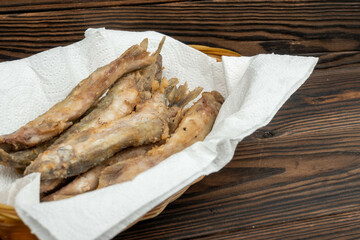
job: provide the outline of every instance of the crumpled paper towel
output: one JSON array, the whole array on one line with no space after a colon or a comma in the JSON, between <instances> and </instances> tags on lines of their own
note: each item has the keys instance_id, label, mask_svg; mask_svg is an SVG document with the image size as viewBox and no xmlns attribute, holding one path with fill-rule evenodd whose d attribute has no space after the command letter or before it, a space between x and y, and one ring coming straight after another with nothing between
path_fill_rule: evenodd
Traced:
<instances>
[{"instance_id":1,"label":"crumpled paper towel","mask_svg":"<svg viewBox=\"0 0 360 240\"><path fill-rule=\"evenodd\" d=\"M40 239L110 239L129 225L161 202L201 176L220 170L231 160L238 142L259 128L266 125L289 97L309 77L317 62L318 58L267 54L258 55L253 57L222 57L223 62L218 62L202 53L197 51L168 36L162 51L165 78L178 77L181 83L187 81L191 89L197 86L203 86L205 91L218 90L226 98L212 131L204 141L195 144L183 151L172 156L153 168L139 175L134 180L60 201L39 203L39 174L35 173L22 178L6 167L0 167L0 202L13 205L22 219ZM154 51L163 35L155 32L131 32L100 29L88 29L85 33L85 39L69 46L55 48L21 60L0 63L0 134L10 133L48 109L55 103L64 98L76 84L96 69L114 59L130 46L141 41L145 37L149 38L149 50Z\"/></svg>"}]
</instances>

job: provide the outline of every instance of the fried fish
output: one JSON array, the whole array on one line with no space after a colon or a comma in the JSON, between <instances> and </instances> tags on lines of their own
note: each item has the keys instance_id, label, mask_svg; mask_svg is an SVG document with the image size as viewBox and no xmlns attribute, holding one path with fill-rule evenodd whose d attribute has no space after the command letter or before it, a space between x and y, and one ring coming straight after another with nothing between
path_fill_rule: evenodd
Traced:
<instances>
[{"instance_id":1,"label":"fried fish","mask_svg":"<svg viewBox=\"0 0 360 240\"><path fill-rule=\"evenodd\" d=\"M48 140L59 134L72 125L74 121L82 116L105 92L115 81L125 74L143 68L153 63L157 60L155 55L150 56L145 47L147 47L146 39L142 44L132 46L118 58L110 63L98 69L87 78L81 81L69 94L64 100L56 104L45 113L25 125L13 133L6 135L0 136L0 148L6 151L16 151L32 147Z\"/></svg>"},{"instance_id":2,"label":"fried fish","mask_svg":"<svg viewBox=\"0 0 360 240\"><path fill-rule=\"evenodd\" d=\"M26 168L25 173L40 172L42 179L66 178L72 176L82 173L110 157L122 149L133 146L138 146L155 142L167 137L168 131L168 112L165 95L160 91L156 91L151 98L140 103L136 106L136 111L125 117L109 122L104 122L102 125L95 128L91 128L74 135L66 141L50 148L39 156Z\"/></svg>"},{"instance_id":3,"label":"fried fish","mask_svg":"<svg viewBox=\"0 0 360 240\"><path fill-rule=\"evenodd\" d=\"M162 145L154 148L145 155L119 162L106 168L101 173L98 188L101 188L115 184L131 180L139 174L156 165L170 156L188 147L198 141L202 141L208 134L211 130L224 99L217 91L203 93L201 98L189 109L185 113L178 127L173 135Z\"/></svg>"},{"instance_id":4,"label":"fried fish","mask_svg":"<svg viewBox=\"0 0 360 240\"><path fill-rule=\"evenodd\" d=\"M68 184L57 191L41 199L41 201L49 201L58 200L71 197L79 194L94 190L97 188L99 181L99 177L102 170L106 167L118 162L128 159L136 157L145 155L154 145L154 144L145 145L126 149L118 153L112 157L108 159L99 165L90 169L90 170L78 176L72 181ZM59 180L55 179L50 181L58 182Z\"/></svg>"},{"instance_id":5,"label":"fried fish","mask_svg":"<svg viewBox=\"0 0 360 240\"><path fill-rule=\"evenodd\" d=\"M131 113L139 100L142 92L151 90L152 83L153 81L160 82L161 80L162 64L161 55L158 55L156 62L141 70L128 74L121 79L119 79L92 111L78 123L69 128L48 150L54 149L58 145L65 142L79 133L88 129L102 126L106 123L123 117ZM50 179L46 180L42 180L40 184L41 192L42 193L51 191L63 183L63 179Z\"/></svg>"},{"instance_id":6,"label":"fried fish","mask_svg":"<svg viewBox=\"0 0 360 240\"><path fill-rule=\"evenodd\" d=\"M106 167L133 157L142 156L155 145L153 143L148 145L142 146L134 148L127 149L123 151L118 152L117 154L101 163L97 166L92 168L86 172L77 177L71 182L56 192L42 199L42 201L49 201L62 199L66 198L83 193L88 191L95 190L98 185L99 177L102 170ZM197 97L200 93L202 89L201 87L196 88L192 91L188 90L187 84L182 85L178 87L175 85L179 81L176 79L170 79L170 84L165 90L165 95L169 105L169 113L175 113L176 110L180 112L189 102ZM154 88L151 90L155 91L160 88ZM170 130L170 134L174 133ZM179 115L178 118L183 117ZM52 180L46 180L47 182Z\"/></svg>"}]
</instances>

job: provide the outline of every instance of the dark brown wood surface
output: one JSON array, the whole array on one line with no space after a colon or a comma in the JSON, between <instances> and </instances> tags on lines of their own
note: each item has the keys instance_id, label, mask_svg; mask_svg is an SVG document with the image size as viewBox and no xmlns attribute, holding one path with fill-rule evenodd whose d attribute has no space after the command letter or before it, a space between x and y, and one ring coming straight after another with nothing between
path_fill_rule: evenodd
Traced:
<instances>
[{"instance_id":1,"label":"dark brown wood surface","mask_svg":"<svg viewBox=\"0 0 360 240\"><path fill-rule=\"evenodd\" d=\"M320 61L311 77L283 106L269 125L255 132L239 144L233 159L225 168L194 185L180 198L168 206L163 213L156 218L139 223L119 235L114 239L360 239L360 233L360 1L354 1L226 1L167 1L156 0L90 1L10 0L0 2L0 61L19 59L53 47L68 45L83 38L84 31L90 27L105 27L110 29L159 31L189 44L199 44L230 49L246 55L265 53L293 54L319 57Z\"/></svg>"}]
</instances>

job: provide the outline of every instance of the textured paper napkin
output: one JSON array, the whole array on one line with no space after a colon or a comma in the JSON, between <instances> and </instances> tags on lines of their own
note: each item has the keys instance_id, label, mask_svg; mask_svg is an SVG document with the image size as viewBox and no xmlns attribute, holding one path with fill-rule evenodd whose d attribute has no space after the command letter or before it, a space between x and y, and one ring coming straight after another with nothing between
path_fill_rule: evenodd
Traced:
<instances>
[{"instance_id":1,"label":"textured paper napkin","mask_svg":"<svg viewBox=\"0 0 360 240\"><path fill-rule=\"evenodd\" d=\"M181 83L188 82L191 89L197 86L203 86L205 91L217 90L226 98L212 131L204 141L195 144L183 151L172 156L153 168L139 175L134 180L60 201L40 203L38 195L40 174L32 174L22 178L6 167L0 166L0 202L14 205L18 214L22 219L40 239L110 239L129 225L161 202L201 176L220 170L232 159L237 143L259 128L268 124L278 110L296 89L300 87L312 72L317 62L318 58L268 54L251 57L223 57L222 62L218 62L202 53L193 49L168 36L162 51L165 78L178 77ZM145 37L149 38L149 50L154 51L163 35L155 32L131 32L100 29L88 29L85 33L85 39L72 45L52 49L21 60L0 63L0 134L10 133L48 109L55 103L63 99L76 84L96 69L114 59L130 46L141 41Z\"/></svg>"}]
</instances>

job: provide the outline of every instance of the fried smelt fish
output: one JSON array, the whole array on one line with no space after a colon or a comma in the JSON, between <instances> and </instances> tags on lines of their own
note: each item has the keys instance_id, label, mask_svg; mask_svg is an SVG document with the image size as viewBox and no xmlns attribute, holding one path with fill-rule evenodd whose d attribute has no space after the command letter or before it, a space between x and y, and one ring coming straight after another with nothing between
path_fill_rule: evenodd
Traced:
<instances>
[{"instance_id":1,"label":"fried smelt fish","mask_svg":"<svg viewBox=\"0 0 360 240\"><path fill-rule=\"evenodd\" d=\"M42 179L66 178L80 174L110 157L122 149L133 146L139 146L145 144L156 142L167 137L168 131L168 111L164 94L159 91L152 94L151 99L147 100L142 103L137 105L136 111L129 115L111 122L104 122L104 124L98 127L85 130L73 136L66 141L51 148L39 155L37 159L26 168L25 173L40 172Z\"/></svg>"},{"instance_id":2,"label":"fried smelt fish","mask_svg":"<svg viewBox=\"0 0 360 240\"><path fill-rule=\"evenodd\" d=\"M61 135L59 136L61 137L54 137L54 138L50 140L40 144L34 147L27 149L9 153L0 148L0 164L10 167L15 168L18 173L23 174L23 173L25 169L32 161L36 159L39 154L43 152L50 146L61 139L65 133ZM76 126L76 124L69 128L67 132ZM92 112L93 108L94 107L90 108L88 112ZM87 113L85 113L86 117Z\"/></svg>"},{"instance_id":3,"label":"fried smelt fish","mask_svg":"<svg viewBox=\"0 0 360 240\"><path fill-rule=\"evenodd\" d=\"M150 90L151 83L155 78L155 81L160 82L161 80L162 64L161 55L157 55L157 62L152 64L147 67L136 72L130 73L118 80L105 96L90 113L79 122L70 127L54 144L53 148L58 144L62 143L79 133L88 129L101 126L108 122L121 118L131 113L140 98L141 92ZM41 181L40 188L46 189L46 193L56 188L64 182L60 179L49 179L51 180Z\"/></svg>"},{"instance_id":4,"label":"fried smelt fish","mask_svg":"<svg viewBox=\"0 0 360 240\"><path fill-rule=\"evenodd\" d=\"M15 169L19 174L23 174L23 173L25 169L32 161L36 159L39 154L43 152L50 146L61 139L66 134L64 133L59 136L38 145L34 147L27 149L14 152L9 152L9 153L0 148L0 164L10 167L15 168ZM83 115L87 116L94 108L94 106L93 106ZM72 126L65 132L70 132L70 129L74 128L77 124L76 124Z\"/></svg>"},{"instance_id":5,"label":"fried smelt fish","mask_svg":"<svg viewBox=\"0 0 360 240\"><path fill-rule=\"evenodd\" d=\"M169 124L170 132L174 132L180 122L182 118L184 107L193 100L200 94L203 89L203 88L199 87L195 88L195 89L188 93L188 86L186 82L184 85L180 85L179 87L175 86L170 87L166 89L165 94L166 95L168 100L171 107L169 110Z\"/></svg>"},{"instance_id":6,"label":"fried smelt fish","mask_svg":"<svg viewBox=\"0 0 360 240\"><path fill-rule=\"evenodd\" d=\"M136 88L137 82L141 76L138 72L134 72L128 74L121 79L121 81L117 81L102 100L98 104L94 110L92 111L77 123L72 126L55 141L46 142L35 147L15 152L9 153L0 148L0 164L16 168L26 168L32 161L36 159L38 155L44 151L53 144L59 144L69 138L74 134L96 126L130 114L133 110L137 103L139 98L139 92Z\"/></svg>"},{"instance_id":7,"label":"fried smelt fish","mask_svg":"<svg viewBox=\"0 0 360 240\"><path fill-rule=\"evenodd\" d=\"M55 189L59 189L60 187L65 185L67 181L68 182L70 181L67 179L52 179L50 180L41 180L40 185L40 194L42 195L51 192L55 191Z\"/></svg>"},{"instance_id":8,"label":"fried smelt fish","mask_svg":"<svg viewBox=\"0 0 360 240\"><path fill-rule=\"evenodd\" d=\"M96 127L96 125L100 125L104 122L125 116L132 112L139 99L140 91L147 91L151 89L151 84L154 78L158 81L161 82L162 66L162 58L159 53L163 44L159 44L159 49L153 54L156 55L156 62L142 69L135 72L129 73L117 80L107 93L105 97L100 100L99 103L92 107L79 122L73 125L56 139L55 138L32 148L20 151L9 153L0 148L0 164L11 167L25 169L39 154L43 152L52 144L58 144L64 141L73 134L87 129L91 127ZM50 186L56 186L53 184L46 184Z\"/></svg>"},{"instance_id":9,"label":"fried smelt fish","mask_svg":"<svg viewBox=\"0 0 360 240\"><path fill-rule=\"evenodd\" d=\"M189 109L185 113L178 127L173 135L167 140L165 144L154 148L151 150L144 156L126 160L110 166L104 169L101 174L98 188L102 188L111 185L131 180L144 171L156 165L170 156L188 147L198 141L202 141L208 134L211 130L217 115L224 99L217 91L203 93L201 98Z\"/></svg>"},{"instance_id":10,"label":"fried smelt fish","mask_svg":"<svg viewBox=\"0 0 360 240\"><path fill-rule=\"evenodd\" d=\"M117 154L101 163L97 166L92 168L86 172L77 177L70 183L54 193L42 199L42 201L49 201L58 200L71 197L76 195L90 191L95 190L98 185L99 177L102 170L106 167L125 160L127 159L145 155L148 150L155 146L155 144L150 144L142 146L133 148L126 149L117 153ZM177 112L182 113L182 109L192 100L198 96L203 89L199 87L189 92L186 84L178 87L176 85L178 81L177 79L170 79L168 84L169 90L165 94L170 106L169 112L176 114L176 110ZM178 114L177 115L177 121L181 120L182 114ZM56 179L52 180L41 181L47 183L50 181L59 181ZM170 134L174 133L175 128L174 130L170 130ZM152 86L154 92L157 89ZM150 66L146 68L144 70L145 72ZM174 124L169 122L169 126ZM181 92L180 96L177 91ZM141 81L146 83L149 81ZM157 74L157 81L159 77Z\"/></svg>"},{"instance_id":11,"label":"fried smelt fish","mask_svg":"<svg viewBox=\"0 0 360 240\"><path fill-rule=\"evenodd\" d=\"M75 134L91 128L98 127L116 119L119 119L131 113L140 99L141 92L150 90L150 88L144 87L152 84L150 83L154 80L161 82L160 78L155 76L161 76L162 66L161 55L158 55L156 62L138 71L127 74L117 81L109 90L104 98L102 98L95 108L79 122L70 127L54 144L55 145L65 141Z\"/></svg>"},{"instance_id":12,"label":"fried smelt fish","mask_svg":"<svg viewBox=\"0 0 360 240\"><path fill-rule=\"evenodd\" d=\"M45 151L53 142L54 141L49 141L35 147L28 149L20 151L9 153L0 148L0 164L11 167L16 168L24 169L26 167L41 153Z\"/></svg>"},{"instance_id":13,"label":"fried smelt fish","mask_svg":"<svg viewBox=\"0 0 360 240\"><path fill-rule=\"evenodd\" d=\"M106 167L121 161L132 158L145 155L150 149L156 145L153 144L146 145L137 147L129 148L119 152L112 157L101 163L101 164L78 176L71 182L57 191L41 199L41 201L51 201L58 200L71 197L79 194L94 190L97 188L99 181L99 177L102 170ZM53 180L44 180L47 181L55 181Z\"/></svg>"},{"instance_id":14,"label":"fried smelt fish","mask_svg":"<svg viewBox=\"0 0 360 240\"><path fill-rule=\"evenodd\" d=\"M77 119L82 116L107 89L118 79L123 75L129 72L148 66L156 61L156 56L150 55L142 46L146 46L146 43L142 43L140 47L138 44L131 47L117 59L93 72L89 77L81 81L69 94L64 100L58 103L45 113L34 120L28 123L13 133L6 135L0 136L0 147L7 151L15 151L31 147L46 141L59 134L70 126Z\"/></svg>"}]
</instances>

